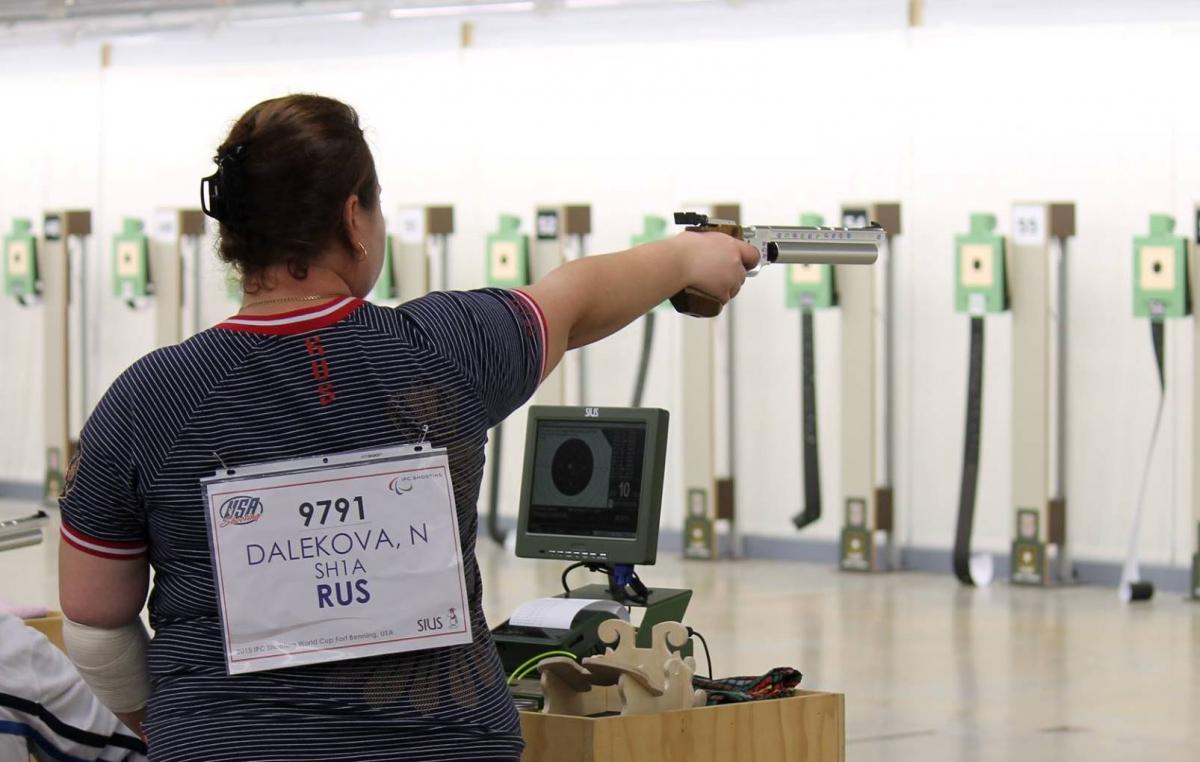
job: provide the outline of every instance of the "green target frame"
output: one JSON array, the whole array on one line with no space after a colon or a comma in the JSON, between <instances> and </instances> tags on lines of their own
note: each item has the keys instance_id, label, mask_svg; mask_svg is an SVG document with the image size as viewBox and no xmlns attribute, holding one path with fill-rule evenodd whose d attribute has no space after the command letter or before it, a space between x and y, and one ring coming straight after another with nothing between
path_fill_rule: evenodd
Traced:
<instances>
[{"instance_id":1,"label":"green target frame","mask_svg":"<svg viewBox=\"0 0 1200 762\"><path fill-rule=\"evenodd\" d=\"M113 237L112 250L113 295L126 301L144 298L152 294L150 264L149 240L145 233L144 221L134 218L123 218L122 231Z\"/></svg>"},{"instance_id":2,"label":"green target frame","mask_svg":"<svg viewBox=\"0 0 1200 762\"><path fill-rule=\"evenodd\" d=\"M1002 313L1008 309L1008 299L1006 261L1006 242L1004 237L996 232L997 217L990 213L973 213L970 217L970 232L955 237L955 308L957 312L969 314Z\"/></svg>"},{"instance_id":3,"label":"green target frame","mask_svg":"<svg viewBox=\"0 0 1200 762\"><path fill-rule=\"evenodd\" d=\"M498 231L487 236L487 286L502 288L512 288L528 285L530 281L529 257L530 249L529 237L520 232L521 220L516 215L500 215Z\"/></svg>"},{"instance_id":4,"label":"green target frame","mask_svg":"<svg viewBox=\"0 0 1200 762\"><path fill-rule=\"evenodd\" d=\"M1157 320L1185 317L1191 313L1187 243L1185 238L1174 233L1175 221L1169 214L1151 214L1149 234L1134 237L1133 284L1134 314L1138 317L1146 317Z\"/></svg>"},{"instance_id":5,"label":"green target frame","mask_svg":"<svg viewBox=\"0 0 1200 762\"><path fill-rule=\"evenodd\" d=\"M32 232L32 221L26 218L14 218L10 232L4 236L4 273L5 293L19 300L23 300L38 296L39 290L38 244L36 236Z\"/></svg>"}]
</instances>

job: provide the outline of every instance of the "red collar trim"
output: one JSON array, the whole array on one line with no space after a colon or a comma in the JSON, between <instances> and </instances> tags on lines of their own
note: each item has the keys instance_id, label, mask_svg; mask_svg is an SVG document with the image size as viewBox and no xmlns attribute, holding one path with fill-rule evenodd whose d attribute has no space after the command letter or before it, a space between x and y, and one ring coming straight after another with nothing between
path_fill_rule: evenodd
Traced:
<instances>
[{"instance_id":1,"label":"red collar trim","mask_svg":"<svg viewBox=\"0 0 1200 762\"><path fill-rule=\"evenodd\" d=\"M234 331L273 335L292 335L326 327L339 322L359 308L364 302L360 299L352 297L342 297L314 306L287 312L267 315L240 315L229 318L218 324L216 328Z\"/></svg>"}]
</instances>

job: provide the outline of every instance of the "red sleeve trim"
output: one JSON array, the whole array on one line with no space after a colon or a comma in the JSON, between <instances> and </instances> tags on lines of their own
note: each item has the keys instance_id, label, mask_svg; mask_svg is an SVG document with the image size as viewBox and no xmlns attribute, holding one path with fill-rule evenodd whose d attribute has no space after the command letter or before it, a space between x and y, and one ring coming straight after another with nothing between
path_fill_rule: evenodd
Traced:
<instances>
[{"instance_id":1,"label":"red sleeve trim","mask_svg":"<svg viewBox=\"0 0 1200 762\"><path fill-rule=\"evenodd\" d=\"M540 335L540 343L541 357L539 377L539 382L545 379L548 350L548 328L544 313L541 308L531 296L521 290L513 289L512 293L516 294L531 310L538 323Z\"/></svg>"},{"instance_id":2,"label":"red sleeve trim","mask_svg":"<svg viewBox=\"0 0 1200 762\"><path fill-rule=\"evenodd\" d=\"M82 532L70 526L64 521L61 527L61 536L63 540L73 547L90 555L113 560L130 560L145 557L148 550L148 545L145 541L123 542L100 539Z\"/></svg>"}]
</instances>

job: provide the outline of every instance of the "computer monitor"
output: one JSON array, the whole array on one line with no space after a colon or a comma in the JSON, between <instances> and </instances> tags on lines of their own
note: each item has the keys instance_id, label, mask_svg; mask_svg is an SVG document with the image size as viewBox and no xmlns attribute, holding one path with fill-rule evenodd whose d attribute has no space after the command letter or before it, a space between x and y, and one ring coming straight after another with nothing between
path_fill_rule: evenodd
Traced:
<instances>
[{"instance_id":1,"label":"computer monitor","mask_svg":"<svg viewBox=\"0 0 1200 762\"><path fill-rule=\"evenodd\" d=\"M653 564L656 560L669 416L666 410L645 408L597 408L534 406L529 410L515 554L521 557L591 562L610 565Z\"/></svg>"}]
</instances>

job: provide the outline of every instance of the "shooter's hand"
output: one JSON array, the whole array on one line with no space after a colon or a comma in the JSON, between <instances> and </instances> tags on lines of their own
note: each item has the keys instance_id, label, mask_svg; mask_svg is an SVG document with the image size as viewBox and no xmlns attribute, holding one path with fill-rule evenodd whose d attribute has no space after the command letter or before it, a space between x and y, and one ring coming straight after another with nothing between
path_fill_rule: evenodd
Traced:
<instances>
[{"instance_id":1,"label":"shooter's hand","mask_svg":"<svg viewBox=\"0 0 1200 762\"><path fill-rule=\"evenodd\" d=\"M688 288L671 298L676 311L700 317L713 317L720 313L721 307L737 295L745 280L747 271L759 264L760 254L755 247L723 233L713 232L684 232L671 241L684 259Z\"/></svg>"}]
</instances>

